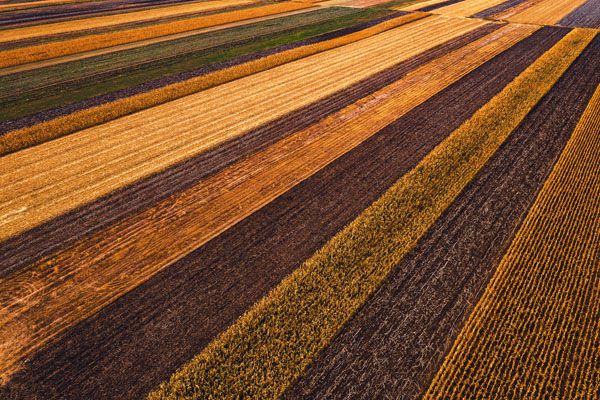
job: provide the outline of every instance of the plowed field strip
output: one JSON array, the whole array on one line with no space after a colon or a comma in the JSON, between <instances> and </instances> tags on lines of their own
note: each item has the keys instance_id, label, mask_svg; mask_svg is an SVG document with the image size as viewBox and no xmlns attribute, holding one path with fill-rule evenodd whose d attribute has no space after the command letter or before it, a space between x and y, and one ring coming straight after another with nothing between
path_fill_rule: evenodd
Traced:
<instances>
[{"instance_id":1,"label":"plowed field strip","mask_svg":"<svg viewBox=\"0 0 600 400\"><path fill-rule=\"evenodd\" d=\"M345 326L314 364L310 366L288 394L287 398L421 398L462 326L485 287L563 148L600 79L600 74L594 72L594 59L600 55L600 47L596 46L583 54L512 134L475 178L437 221L424 238L392 272L383 285ZM457 392L441 394L435 398L482 398L489 394L482 392ZM454 383L468 385L468 369ZM513 398L497 392L492 398ZM459 354L466 360L470 355Z\"/></svg>"},{"instance_id":2,"label":"plowed field strip","mask_svg":"<svg viewBox=\"0 0 600 400\"><path fill-rule=\"evenodd\" d=\"M236 137L256 127L344 88L362 79L445 41L481 26L481 22L467 21L455 21L433 17L328 52L294 62L226 84L53 141L0 158L0 181L6 190L0 194L0 237L6 238L144 177L150 175ZM430 35L432 30L441 33L432 40ZM269 101L270 108L264 108L264 101Z\"/></svg>"},{"instance_id":3,"label":"plowed field strip","mask_svg":"<svg viewBox=\"0 0 600 400\"><path fill-rule=\"evenodd\" d=\"M579 7L559 21L558 24L565 26L573 26L586 27L600 29L600 0L587 0L584 4Z\"/></svg>"},{"instance_id":4,"label":"plowed field strip","mask_svg":"<svg viewBox=\"0 0 600 400\"><path fill-rule=\"evenodd\" d=\"M486 9L475 14L471 17L480 18L486 18L491 17L497 14L504 12L528 1L529 0L509 0L504 2Z\"/></svg>"},{"instance_id":5,"label":"plowed field strip","mask_svg":"<svg viewBox=\"0 0 600 400\"><path fill-rule=\"evenodd\" d=\"M427 398L447 398L488 396L498 398L595 398L600 390L600 349L597 344L600 333L600 264L597 256L600 245L600 121L600 86L560 158L499 267L484 295L466 324L428 392ZM599 63L598 50L589 61ZM597 67L588 72L599 76Z\"/></svg>"},{"instance_id":6,"label":"plowed field strip","mask_svg":"<svg viewBox=\"0 0 600 400\"><path fill-rule=\"evenodd\" d=\"M426 156L416 168L402 178L376 202L311 258L295 271L193 360L187 364L150 397L157 398L185 396L202 397L236 397L243 393L252 397L271 398L279 395L329 341L346 320L355 312L382 281L391 267L399 261L464 187L544 93L576 57L581 46L566 50L577 39L571 36L537 61L464 124ZM541 87L531 91L530 81L545 83ZM278 363L268 363L266 359L277 359ZM507 112L514 113L506 119Z\"/></svg>"},{"instance_id":7,"label":"plowed field strip","mask_svg":"<svg viewBox=\"0 0 600 400\"><path fill-rule=\"evenodd\" d=\"M467 17L477 13L486 9L493 6L503 3L506 0L466 0L461 2L451 5L440 8L435 10L435 13L454 16L458 16Z\"/></svg>"},{"instance_id":8,"label":"plowed field strip","mask_svg":"<svg viewBox=\"0 0 600 400\"><path fill-rule=\"evenodd\" d=\"M251 19L297 10L312 8L312 4L307 4L292 2L282 2L249 9L234 11L163 23L131 29L93 35L57 42L51 42L43 44L10 50L0 52L0 67L7 67L94 50L170 35ZM8 42L9 35L3 35L2 42Z\"/></svg>"},{"instance_id":9,"label":"plowed field strip","mask_svg":"<svg viewBox=\"0 0 600 400\"><path fill-rule=\"evenodd\" d=\"M1 371L8 370L20 359L65 328L92 314L117 297L136 286L176 260L184 256L286 191L438 92L508 47L532 33L532 27L506 26L497 32L412 72L405 78L389 86L258 154L211 177L182 194L169 199L140 215L136 215L60 254L0 282L0 338L5 343L18 343L18 347L11 348L1 354ZM100 293L81 290L90 287L104 288Z\"/></svg>"},{"instance_id":10,"label":"plowed field strip","mask_svg":"<svg viewBox=\"0 0 600 400\"><path fill-rule=\"evenodd\" d=\"M489 17L499 20L506 20L511 17L520 13L539 3L540 3L546 0L526 0L514 6L507 9L494 14Z\"/></svg>"},{"instance_id":11,"label":"plowed field strip","mask_svg":"<svg viewBox=\"0 0 600 400\"><path fill-rule=\"evenodd\" d=\"M146 19L151 19L174 15L179 15L216 9L232 6L253 3L255 0L215 0L188 4L170 6L154 9L114 15L95 17L72 21L43 24L38 26L2 30L1 42L5 42L29 38L44 35L57 34L95 28L132 22L137 22Z\"/></svg>"},{"instance_id":12,"label":"plowed field strip","mask_svg":"<svg viewBox=\"0 0 600 400\"><path fill-rule=\"evenodd\" d=\"M417 167L401 178L377 201L238 320L196 357L151 395L151 399L186 397L225 397L236 398L242 395L259 398L276 398L327 344L342 325L367 299L382 282L392 267L398 263L464 188L533 107L577 57L593 36L586 32L578 33L566 37L529 67L422 160Z\"/></svg>"},{"instance_id":13,"label":"plowed field strip","mask_svg":"<svg viewBox=\"0 0 600 400\"><path fill-rule=\"evenodd\" d=\"M136 393L150 388L203 348L209 340L224 329L244 311L364 209L404 173L413 167L427 152L467 118L508 82L536 56L532 51L525 53L519 44L516 50L510 49L412 111L305 181L207 243L199 249L110 304L103 310L69 329L30 360L28 368L13 378L11 386L15 392L40 393L60 381L65 393L85 394L99 389L110 391L130 387ZM173 335L173 329L188 327L186 335ZM40 365L53 374L41 373ZM423 80L415 80L415 87L422 85ZM74 375L71 368L77 368L80 372ZM206 323L196 324L192 322L201 320Z\"/></svg>"},{"instance_id":14,"label":"plowed field strip","mask_svg":"<svg viewBox=\"0 0 600 400\"><path fill-rule=\"evenodd\" d=\"M261 150L276 141L307 127L323 118L396 81L410 71L447 53L455 50L497 29L498 25L489 24L418 55L370 77L334 94L248 132L237 138L152 176L110 194L100 199L0 244L0 253L4 254L0 262L0 277L5 277L9 274L33 263L35 259L46 256L59 247L66 248L81 238L102 229L132 213L139 212L162 200L191 186L209 175L217 172L239 160Z\"/></svg>"},{"instance_id":15,"label":"plowed field strip","mask_svg":"<svg viewBox=\"0 0 600 400\"><path fill-rule=\"evenodd\" d=\"M550 25L558 23L560 20L586 2L586 0L544 0L509 18L506 19L512 22L537 24L544 25Z\"/></svg>"},{"instance_id":16,"label":"plowed field strip","mask_svg":"<svg viewBox=\"0 0 600 400\"><path fill-rule=\"evenodd\" d=\"M0 9L0 27L5 28L11 26L20 26L87 18L92 17L160 8L180 3L194 3L194 1L186 0L172 0L152 2L130 0L116 1L104 1L77 2L71 4L47 5L41 8L14 10L9 11ZM254 3L247 3L251 5Z\"/></svg>"},{"instance_id":17,"label":"plowed field strip","mask_svg":"<svg viewBox=\"0 0 600 400\"><path fill-rule=\"evenodd\" d=\"M442 2L435 4L424 6L418 9L418 11L428 12L433 10L460 2L465 0L447 0Z\"/></svg>"},{"instance_id":18,"label":"plowed field strip","mask_svg":"<svg viewBox=\"0 0 600 400\"><path fill-rule=\"evenodd\" d=\"M400 6L396 8L399 9L407 11L415 11L421 8L429 6L434 6L441 3L445 2L447 0L431 0L429 1L420 1L415 4L413 4L408 6L404 6L400 5Z\"/></svg>"}]
</instances>

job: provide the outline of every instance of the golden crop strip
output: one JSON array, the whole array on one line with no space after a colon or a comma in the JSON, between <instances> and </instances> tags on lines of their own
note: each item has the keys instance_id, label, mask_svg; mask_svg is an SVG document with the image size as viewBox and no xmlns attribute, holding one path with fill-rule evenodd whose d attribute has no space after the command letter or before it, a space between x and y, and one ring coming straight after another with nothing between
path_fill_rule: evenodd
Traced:
<instances>
[{"instance_id":1,"label":"golden crop strip","mask_svg":"<svg viewBox=\"0 0 600 400\"><path fill-rule=\"evenodd\" d=\"M445 140L362 214L253 307L198 355L150 395L149 399L190 398L239 398L242 393L247 397L264 399L277 397L330 341L342 326L378 287L390 271L410 250L441 214L453 201L510 134L577 57L593 37L588 31L571 32L529 67Z\"/></svg>"},{"instance_id":2,"label":"golden crop strip","mask_svg":"<svg viewBox=\"0 0 600 400\"><path fill-rule=\"evenodd\" d=\"M236 6L253 3L256 0L215 0L194 3L175 5L139 11L129 12L124 12L119 14L94 17L69 21L50 23L32 26L3 30L0 39L0 43L49 35L61 34L83 30L99 28L115 25L142 21L213 10L230 6ZM127 35L127 32L121 32L122 35Z\"/></svg>"},{"instance_id":3,"label":"golden crop strip","mask_svg":"<svg viewBox=\"0 0 600 400\"><path fill-rule=\"evenodd\" d=\"M508 18L507 20L512 22L527 23L545 25L550 25L558 23L563 18L570 13L586 2L588 0L546 0L536 4L513 16Z\"/></svg>"},{"instance_id":4,"label":"golden crop strip","mask_svg":"<svg viewBox=\"0 0 600 400\"><path fill-rule=\"evenodd\" d=\"M9 374L19 361L61 331L99 310L115 298L130 290L247 216L354 147L396 119L491 58L533 32L535 28L512 25L505 27L465 47L415 70L402 79L251 157L201 182L183 193L176 195L143 213L130 217L111 228L101 232L0 282L0 305L11 309L0 314L0 341L13 344L0 351L0 374ZM89 287L109 288L101 292L85 290Z\"/></svg>"},{"instance_id":5,"label":"golden crop strip","mask_svg":"<svg viewBox=\"0 0 600 400\"><path fill-rule=\"evenodd\" d=\"M358 32L330 40L289 50L236 66L221 70L143 93L137 95L76 112L50 121L37 124L30 127L19 129L0 136L0 156L9 153L24 149L73 132L107 122L126 115L192 94L214 86L259 72L305 57L327 50L354 42L425 17L425 13L412 13L414 14L399 17Z\"/></svg>"},{"instance_id":6,"label":"golden crop strip","mask_svg":"<svg viewBox=\"0 0 600 400\"><path fill-rule=\"evenodd\" d=\"M62 138L0 158L0 183L4 189L0 195L0 238L9 237L142 178L241 135L245 132L336 92L358 81L437 45L481 26L483 21L463 20L457 21L444 17L431 17L334 50L288 64L232 82Z\"/></svg>"},{"instance_id":7,"label":"golden crop strip","mask_svg":"<svg viewBox=\"0 0 600 400\"><path fill-rule=\"evenodd\" d=\"M466 0L444 7L435 10L432 12L446 15L467 17L482 11L499 4L504 2L507 0Z\"/></svg>"},{"instance_id":8,"label":"golden crop strip","mask_svg":"<svg viewBox=\"0 0 600 400\"><path fill-rule=\"evenodd\" d=\"M240 21L314 7L313 5L306 3L288 2L279 3L239 10L156 24L137 28L92 35L56 42L52 42L8 50L0 52L0 68L12 66L109 47L153 38L168 35ZM3 31L1 42L9 40ZM222 3L229 0L210 2L211 4ZM247 2L247 0L234 0L236 1ZM39 29L47 25L39 25Z\"/></svg>"},{"instance_id":9,"label":"golden crop strip","mask_svg":"<svg viewBox=\"0 0 600 400\"><path fill-rule=\"evenodd\" d=\"M599 86L560 158L542 189L484 294L456 341L428 391L426 398L537 398L596 399L600 391L600 160L600 92Z\"/></svg>"}]
</instances>

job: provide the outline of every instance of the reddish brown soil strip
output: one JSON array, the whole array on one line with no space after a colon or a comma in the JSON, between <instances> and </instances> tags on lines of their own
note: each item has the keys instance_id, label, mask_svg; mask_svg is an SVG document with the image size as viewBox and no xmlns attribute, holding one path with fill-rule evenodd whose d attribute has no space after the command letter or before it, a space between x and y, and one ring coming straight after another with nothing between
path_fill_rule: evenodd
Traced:
<instances>
[{"instance_id":1,"label":"reddish brown soil strip","mask_svg":"<svg viewBox=\"0 0 600 400\"><path fill-rule=\"evenodd\" d=\"M5 389L8 397L23 398L59 393L66 398L125 397L140 397L200 351L213 338L354 218L441 141L522 71L549 46L549 31L536 33L473 72L413 110L319 172L172 266L162 271L97 314L66 331L32 358Z\"/></svg>"},{"instance_id":2,"label":"reddish brown soil strip","mask_svg":"<svg viewBox=\"0 0 600 400\"><path fill-rule=\"evenodd\" d=\"M574 11L563 18L559 23L559 25L575 27L579 27L600 28L600 0L589 0Z\"/></svg>"},{"instance_id":3,"label":"reddish brown soil strip","mask_svg":"<svg viewBox=\"0 0 600 400\"><path fill-rule=\"evenodd\" d=\"M435 10L439 8L451 5L465 0L448 0L443 2L423 7L424 8L419 8L417 11L427 12Z\"/></svg>"},{"instance_id":4,"label":"reddish brown soil strip","mask_svg":"<svg viewBox=\"0 0 600 400\"><path fill-rule=\"evenodd\" d=\"M237 57L226 61L214 63L196 69L167 76L125 89L119 90L63 106L47 110L14 120L0 122L0 135L22 128L32 126L38 123L47 121L85 109L125 98L180 82L216 71L245 63L292 49L333 39L366 29L409 13L398 11L386 16L360 23L350 27L337 30L292 43L267 49Z\"/></svg>"},{"instance_id":5,"label":"reddish brown soil strip","mask_svg":"<svg viewBox=\"0 0 600 400\"><path fill-rule=\"evenodd\" d=\"M421 398L469 314L473 308L565 145L600 80L600 70L596 67L600 57L600 36L596 38L507 140L479 174L447 210L413 251L395 269L383 285L366 304L345 326L330 345L287 393L287 398L396 398Z\"/></svg>"},{"instance_id":6,"label":"reddish brown soil strip","mask_svg":"<svg viewBox=\"0 0 600 400\"><path fill-rule=\"evenodd\" d=\"M461 47L497 29L499 25L489 25L430 50L360 82L344 90L247 133L208 152L204 153L164 171L108 195L98 200L6 241L0 244L0 253L4 254L0 262L0 277L6 277L11 273L31 264L35 260L67 246L80 239L112 224L128 215L142 211L175 193L185 190L202 179L267 146L293 133L310 126L326 116L392 83L419 66Z\"/></svg>"},{"instance_id":7,"label":"reddish brown soil strip","mask_svg":"<svg viewBox=\"0 0 600 400\"><path fill-rule=\"evenodd\" d=\"M495 14L503 12L522 3L528 0L509 0L505 2L492 7L477 13L471 16L477 18L487 18L491 17Z\"/></svg>"}]
</instances>

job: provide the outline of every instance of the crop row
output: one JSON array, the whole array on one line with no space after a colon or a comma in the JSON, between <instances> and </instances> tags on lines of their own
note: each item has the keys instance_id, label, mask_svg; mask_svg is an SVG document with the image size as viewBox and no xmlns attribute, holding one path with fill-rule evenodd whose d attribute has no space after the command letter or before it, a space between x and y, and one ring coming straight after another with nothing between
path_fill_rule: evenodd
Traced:
<instances>
[{"instance_id":1,"label":"crop row","mask_svg":"<svg viewBox=\"0 0 600 400\"><path fill-rule=\"evenodd\" d=\"M43 24L36 26L8 29L3 32L1 41L6 42L31 38L39 36L51 35L115 25L159 18L174 15L178 15L217 9L237 5L252 3L255 0L214 0L202 2L164 7L148 10L82 19L80 20Z\"/></svg>"},{"instance_id":2,"label":"crop row","mask_svg":"<svg viewBox=\"0 0 600 400\"><path fill-rule=\"evenodd\" d=\"M264 398L274 397L282 392L329 342L338 330L384 280L391 268L401 260L475 175L501 144L575 59L591 39L589 34L576 32L567 36L539 59L430 153L423 160L353 222L254 306L224 333L149 397L166 398L177 396L236 396L242 394ZM269 364L268 359L278 361Z\"/></svg>"},{"instance_id":3,"label":"crop row","mask_svg":"<svg viewBox=\"0 0 600 400\"><path fill-rule=\"evenodd\" d=\"M454 345L431 387L427 398L475 398L482 395L500 398L596 398L600 389L597 368L600 362L597 336L600 329L600 290L598 252L600 245L600 160L597 156L600 152L600 85L560 158L501 263L485 293Z\"/></svg>"},{"instance_id":4,"label":"crop row","mask_svg":"<svg viewBox=\"0 0 600 400\"><path fill-rule=\"evenodd\" d=\"M0 120L5 120L0 126L0 132L19 129L87 108L110 102L232 66L244 63L293 48L307 45L345 35L349 27L359 31L384 20L375 17L387 13L379 11L372 12L346 8L326 8L307 13L305 17L296 15L225 30L119 52L1 77L0 86L6 87L6 93L0 96L4 106L0 113ZM390 19L395 15L389 15L385 17Z\"/></svg>"},{"instance_id":5,"label":"crop row","mask_svg":"<svg viewBox=\"0 0 600 400\"><path fill-rule=\"evenodd\" d=\"M36 145L61 136L116 119L125 115L181 98L218 85L276 67L306 57L341 46L356 42L401 25L423 18L424 15L413 13L342 37L292 49L221 69L189 79L152 90L83 110L32 126L16 130L0 136L0 154L5 154Z\"/></svg>"},{"instance_id":6,"label":"crop row","mask_svg":"<svg viewBox=\"0 0 600 400\"><path fill-rule=\"evenodd\" d=\"M195 355L207 340L226 328L235 318L308 257L356 216L432 148L493 95L480 88L488 86L489 74L468 87L473 89L473 102L449 119L445 111L463 97L463 87L452 90L452 96L437 100L441 103L433 126L418 123L426 116L431 117L429 104L423 104L410 120L400 119L393 123L394 128L367 140L304 181L204 245L106 306L103 311L68 329L59 338L38 351L29 360L29 368L13 377L16 387L23 385L34 393L58 382L71 397L84 398L98 391L113 393L124 387L138 394L150 389L163 379L165 375ZM145 325L145 319L133 315L146 315L150 309L156 323ZM172 334L182 326L190 326L189 335ZM134 366L120 371L122 365L132 359L140 361ZM413 78L409 87L418 92L420 80ZM368 113L357 118L390 118L369 115L376 110L370 109ZM404 90L401 97L410 99L412 90ZM374 102L394 100L370 96ZM50 377L41 375L48 370L58 371ZM360 113L361 108L354 108L347 117ZM84 364L79 373L71 372ZM176 326L170 316L177 315ZM207 323L197 326L199 318ZM72 356L79 360L77 364L72 363ZM444 73L453 74L452 67Z\"/></svg>"},{"instance_id":7,"label":"crop row","mask_svg":"<svg viewBox=\"0 0 600 400\"><path fill-rule=\"evenodd\" d=\"M93 35L57 42L53 42L9 50L0 52L0 67L6 67L94 50L183 32L255 18L292 11L311 8L310 4L291 2L282 2L253 8L193 18L132 29ZM15 36L16 40L23 37ZM8 41L8 37L3 41Z\"/></svg>"},{"instance_id":8,"label":"crop row","mask_svg":"<svg viewBox=\"0 0 600 400\"><path fill-rule=\"evenodd\" d=\"M6 184L6 191L0 195L0 206L9 217L1 226L1 236L5 238L82 204L236 137L253 128L337 91L351 84L445 41L483 25L480 21L465 21L458 23L437 17L425 19L331 51L291 63L178 100L77 133L64 139L50 142L0 158L2 169L0 180ZM441 33L434 42L423 33L430 29ZM16 203L27 206L26 210L16 210ZM269 99L271 108L265 110L264 99ZM208 111L199 114L195 111L199 106ZM94 185L81 186L81 182L94 182ZM178 129L179 135L172 136L173 129ZM264 88L259 96L255 88Z\"/></svg>"},{"instance_id":9,"label":"crop row","mask_svg":"<svg viewBox=\"0 0 600 400\"><path fill-rule=\"evenodd\" d=\"M40 329L58 330L65 327L49 324L58 314L65 325L86 316L120 293L134 287L169 264L168 260L176 260L207 241L355 146L424 100L530 32L509 27L504 36L480 51L475 44L449 58L408 75L406 79L383 89L317 124L288 138L265 151L212 177L178 196L171 198L142 214L126 220L78 246L6 280L3 287L2 304L21 303L24 307L13 305L10 317L3 321L5 335L16 334L21 337L21 352L31 349L25 343L26 334L17 329L20 320L37 321ZM120 292L108 290L101 293L82 294L78 289L91 286L104 288L109 284ZM34 337L49 338L56 334L29 329L28 333ZM429 77L428 85L414 86L422 76ZM444 71L438 79L431 78L431 69ZM460 69L454 65L466 55L470 55ZM44 305L43 310L29 308L30 302ZM48 265L61 265L60 274L56 274ZM95 255L99 249L103 255L101 263ZM70 279L61 284L63 274L69 275ZM8 362L13 356L5 353L2 357ZM364 121L355 122L358 115L363 115ZM158 231L162 239L156 241Z\"/></svg>"},{"instance_id":10,"label":"crop row","mask_svg":"<svg viewBox=\"0 0 600 400\"><path fill-rule=\"evenodd\" d=\"M442 362L447 351L487 283L553 166L592 93L587 87L594 84L594 78L579 73L592 67L589 58L579 57L570 68L526 117L411 251L391 272L382 285L344 326L334 339L286 394L285 398L320 398L324 397L368 399L379 398L421 398ZM502 66L510 71L516 64L534 60L567 33L563 29L545 28L514 47L520 48L521 54ZM497 74L505 74L504 69L496 68ZM567 82L571 90L563 91ZM566 121L558 125L554 121Z\"/></svg>"}]
</instances>

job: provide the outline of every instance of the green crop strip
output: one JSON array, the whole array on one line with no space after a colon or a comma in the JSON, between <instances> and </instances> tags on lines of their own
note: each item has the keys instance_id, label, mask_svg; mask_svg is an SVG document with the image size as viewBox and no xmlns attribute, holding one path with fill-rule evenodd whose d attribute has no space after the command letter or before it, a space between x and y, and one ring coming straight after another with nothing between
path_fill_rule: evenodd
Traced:
<instances>
[{"instance_id":1,"label":"green crop strip","mask_svg":"<svg viewBox=\"0 0 600 400\"><path fill-rule=\"evenodd\" d=\"M254 41L232 46L226 44L218 47L157 61L141 68L134 68L123 71L117 71L109 76L99 79L93 76L71 83L67 83L58 90L55 86L46 87L30 90L25 97L20 93L12 98L3 100L0 112L0 121L12 120L46 110L50 108L58 107L119 90L126 89L134 86L170 75L192 70L215 63L227 61L237 57L292 43L322 34L344 28L388 14L393 11L381 9L374 10L365 9L361 10L353 10L337 19L313 24L283 32L271 34L258 38ZM35 74L30 74L35 83L40 81L40 77ZM71 68L67 66L72 74L76 73L77 65ZM28 84L24 81L20 86L21 91ZM0 78L0 87L5 87L1 82L9 77L4 79ZM340 15L332 15L333 18ZM8 89L5 93L11 93Z\"/></svg>"}]
</instances>

